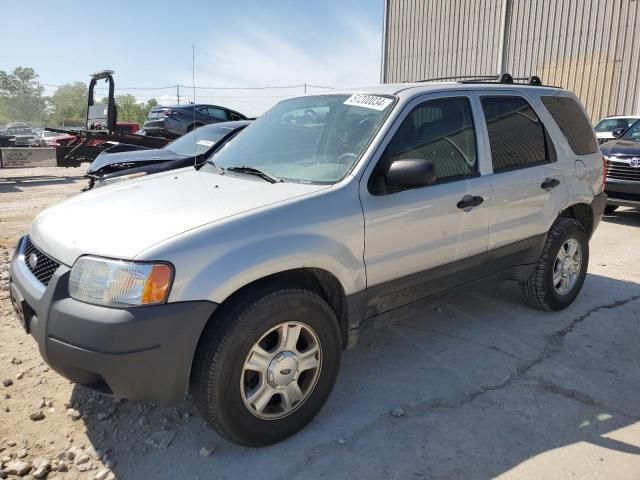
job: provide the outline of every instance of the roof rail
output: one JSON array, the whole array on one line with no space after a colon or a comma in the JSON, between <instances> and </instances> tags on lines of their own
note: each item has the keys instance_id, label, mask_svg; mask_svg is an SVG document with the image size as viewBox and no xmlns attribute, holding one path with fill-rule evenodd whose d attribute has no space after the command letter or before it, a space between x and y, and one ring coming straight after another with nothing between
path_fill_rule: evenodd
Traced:
<instances>
[{"instance_id":1,"label":"roof rail","mask_svg":"<svg viewBox=\"0 0 640 480\"><path fill-rule=\"evenodd\" d=\"M540 77L534 75L527 77L513 77L508 73L503 73L499 75L489 75L467 76L461 75L418 80L417 82L432 82L448 80L455 80L459 83L487 83L510 84L518 83L522 85L537 86L543 86Z\"/></svg>"}]
</instances>

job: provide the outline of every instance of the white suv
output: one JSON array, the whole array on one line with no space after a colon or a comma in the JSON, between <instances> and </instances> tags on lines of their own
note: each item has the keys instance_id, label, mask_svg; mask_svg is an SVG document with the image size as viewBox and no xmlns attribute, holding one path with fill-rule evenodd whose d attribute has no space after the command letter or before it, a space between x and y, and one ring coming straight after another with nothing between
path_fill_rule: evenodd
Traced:
<instances>
[{"instance_id":1,"label":"white suv","mask_svg":"<svg viewBox=\"0 0 640 480\"><path fill-rule=\"evenodd\" d=\"M11 264L10 294L20 320L37 341L44 359L58 372L77 383L114 396L172 404L183 399L188 389L207 422L227 439L246 445L268 445L296 433L314 418L331 392L344 348L355 343L363 327L394 316L414 302L489 279L520 281L525 298L538 309L559 310L574 302L588 271L589 238L601 219L605 205L603 160L591 127L574 94L555 88L516 83L506 76L498 82L423 83L388 85L290 99L279 103L220 150L201 168L188 167L83 193L39 214L19 244Z\"/></svg>"}]
</instances>

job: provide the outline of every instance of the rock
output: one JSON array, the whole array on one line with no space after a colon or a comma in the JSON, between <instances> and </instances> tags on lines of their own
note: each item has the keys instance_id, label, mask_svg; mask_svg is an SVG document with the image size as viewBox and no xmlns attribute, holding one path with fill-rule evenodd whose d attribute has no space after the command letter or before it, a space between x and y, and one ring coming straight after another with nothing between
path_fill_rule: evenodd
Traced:
<instances>
[{"instance_id":1,"label":"rock","mask_svg":"<svg viewBox=\"0 0 640 480\"><path fill-rule=\"evenodd\" d=\"M215 451L216 447L215 445L210 445L206 446L203 446L200 450L200 455L203 457L210 457L213 453Z\"/></svg>"},{"instance_id":2,"label":"rock","mask_svg":"<svg viewBox=\"0 0 640 480\"><path fill-rule=\"evenodd\" d=\"M105 468L110 469L112 469L115 465L115 463L111 460L105 460L104 463Z\"/></svg>"},{"instance_id":3,"label":"rock","mask_svg":"<svg viewBox=\"0 0 640 480\"><path fill-rule=\"evenodd\" d=\"M49 471L50 467L50 462L46 459L41 457L37 457L32 463L34 469L31 474L34 478L39 479L45 477Z\"/></svg>"},{"instance_id":4,"label":"rock","mask_svg":"<svg viewBox=\"0 0 640 480\"><path fill-rule=\"evenodd\" d=\"M11 361L12 364L17 365L21 364L22 362L21 360L15 357L13 357Z\"/></svg>"},{"instance_id":5,"label":"rock","mask_svg":"<svg viewBox=\"0 0 640 480\"><path fill-rule=\"evenodd\" d=\"M31 466L27 463L21 460L14 460L7 463L5 467L4 472L10 475L24 476L31 471Z\"/></svg>"},{"instance_id":6,"label":"rock","mask_svg":"<svg viewBox=\"0 0 640 480\"><path fill-rule=\"evenodd\" d=\"M80 450L80 451L75 457L74 463L77 465L81 465L90 461L91 457L90 456L87 452Z\"/></svg>"},{"instance_id":7,"label":"rock","mask_svg":"<svg viewBox=\"0 0 640 480\"><path fill-rule=\"evenodd\" d=\"M45 408L47 405L46 399L43 397L41 402L40 404L40 408Z\"/></svg>"},{"instance_id":8,"label":"rock","mask_svg":"<svg viewBox=\"0 0 640 480\"><path fill-rule=\"evenodd\" d=\"M81 418L82 416L82 414L77 410L73 408L69 408L67 411L67 415L73 420L77 420Z\"/></svg>"},{"instance_id":9,"label":"rock","mask_svg":"<svg viewBox=\"0 0 640 480\"><path fill-rule=\"evenodd\" d=\"M7 444L9 447L13 447L16 446L17 443L15 441L11 440L7 442Z\"/></svg>"},{"instance_id":10,"label":"rock","mask_svg":"<svg viewBox=\"0 0 640 480\"><path fill-rule=\"evenodd\" d=\"M151 434L145 441L145 443L152 446L156 448L164 449L168 448L176 434L176 430L161 430Z\"/></svg>"},{"instance_id":11,"label":"rock","mask_svg":"<svg viewBox=\"0 0 640 480\"><path fill-rule=\"evenodd\" d=\"M106 480L110 472L110 470L103 468L98 471L94 477L94 480Z\"/></svg>"},{"instance_id":12,"label":"rock","mask_svg":"<svg viewBox=\"0 0 640 480\"><path fill-rule=\"evenodd\" d=\"M69 468L68 467L68 466L64 461L60 461L57 466L56 469L56 471L61 472L67 472Z\"/></svg>"},{"instance_id":13,"label":"rock","mask_svg":"<svg viewBox=\"0 0 640 480\"><path fill-rule=\"evenodd\" d=\"M4 381L2 382L4 387L9 387L14 384L13 383L12 379L8 378L2 380Z\"/></svg>"},{"instance_id":14,"label":"rock","mask_svg":"<svg viewBox=\"0 0 640 480\"><path fill-rule=\"evenodd\" d=\"M17 379L19 380L23 378L26 373L26 371L22 370L24 371L20 371L16 376Z\"/></svg>"},{"instance_id":15,"label":"rock","mask_svg":"<svg viewBox=\"0 0 640 480\"><path fill-rule=\"evenodd\" d=\"M33 421L39 421L44 419L45 417L44 413L40 410L37 410L29 415L29 418Z\"/></svg>"},{"instance_id":16,"label":"rock","mask_svg":"<svg viewBox=\"0 0 640 480\"><path fill-rule=\"evenodd\" d=\"M395 408L390 412L392 416L397 418L402 417L405 415L404 410L401 408Z\"/></svg>"},{"instance_id":17,"label":"rock","mask_svg":"<svg viewBox=\"0 0 640 480\"><path fill-rule=\"evenodd\" d=\"M83 472L85 472L92 469L92 464L88 463L84 463L80 465L79 465L76 467L78 471Z\"/></svg>"},{"instance_id":18,"label":"rock","mask_svg":"<svg viewBox=\"0 0 640 480\"><path fill-rule=\"evenodd\" d=\"M24 459L28 454L27 450L23 448L18 452L16 456L20 459Z\"/></svg>"},{"instance_id":19,"label":"rock","mask_svg":"<svg viewBox=\"0 0 640 480\"><path fill-rule=\"evenodd\" d=\"M73 460L82 453L83 453L83 450L79 448L74 446L67 449L66 454L66 458L71 461L75 461Z\"/></svg>"},{"instance_id":20,"label":"rock","mask_svg":"<svg viewBox=\"0 0 640 480\"><path fill-rule=\"evenodd\" d=\"M11 398L11 394L9 393L5 393L5 399L9 399Z\"/></svg>"}]
</instances>

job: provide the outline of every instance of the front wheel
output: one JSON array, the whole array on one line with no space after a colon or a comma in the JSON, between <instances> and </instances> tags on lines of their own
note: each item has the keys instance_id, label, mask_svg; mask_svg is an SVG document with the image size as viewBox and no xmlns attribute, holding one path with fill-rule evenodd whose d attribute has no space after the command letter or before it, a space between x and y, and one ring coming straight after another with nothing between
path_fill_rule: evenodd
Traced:
<instances>
[{"instance_id":1,"label":"front wheel","mask_svg":"<svg viewBox=\"0 0 640 480\"><path fill-rule=\"evenodd\" d=\"M336 317L329 305L315 293L297 288L270 288L255 291L237 298L228 305L223 305L200 342L194 363L191 381L191 388L196 405L208 424L228 440L247 446L264 446L278 442L294 434L306 426L319 412L329 395L336 379L341 356L341 337Z\"/></svg>"},{"instance_id":2,"label":"front wheel","mask_svg":"<svg viewBox=\"0 0 640 480\"><path fill-rule=\"evenodd\" d=\"M558 218L548 233L542 253L537 263L535 271L528 280L520 283L523 294L531 305L541 310L554 311L564 309L573 302L581 289L587 272L589 253L588 237L582 226L576 220L569 218Z\"/></svg>"}]
</instances>

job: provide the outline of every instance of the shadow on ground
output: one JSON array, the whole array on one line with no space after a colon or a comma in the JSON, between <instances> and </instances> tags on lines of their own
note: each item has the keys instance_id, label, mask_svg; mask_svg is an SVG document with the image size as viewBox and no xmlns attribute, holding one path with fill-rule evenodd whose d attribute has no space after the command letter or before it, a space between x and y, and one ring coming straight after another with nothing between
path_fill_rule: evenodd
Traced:
<instances>
[{"instance_id":1,"label":"shadow on ground","mask_svg":"<svg viewBox=\"0 0 640 480\"><path fill-rule=\"evenodd\" d=\"M72 400L83 413L89 437L95 449L110 451L118 478L374 478L489 478L523 467L531 457L577 448L597 450L586 459L604 462L606 452L640 454L640 447L610 432L633 427L640 419L640 373L637 350L640 339L640 290L637 284L590 274L578 301L564 312L544 313L525 306L515 283L507 282L478 290L440 305L417 304L391 325L365 333L357 347L345 353L337 386L320 416L300 434L276 446L255 450L230 445L208 429L189 402L171 409L140 402L116 402L76 386ZM216 444L218 449L207 459L199 454L200 447ZM404 416L389 415L393 408L402 408ZM562 460L553 468L565 468Z\"/></svg>"}]
</instances>

